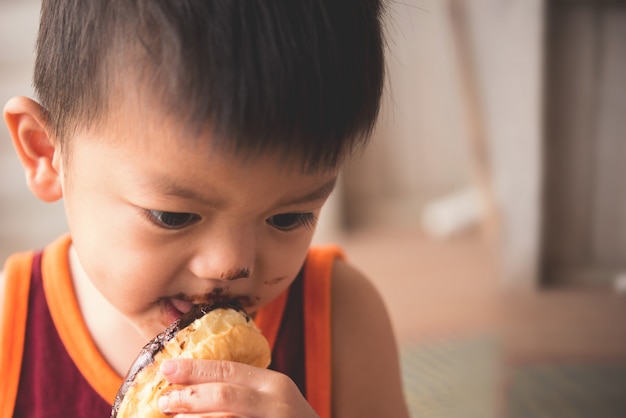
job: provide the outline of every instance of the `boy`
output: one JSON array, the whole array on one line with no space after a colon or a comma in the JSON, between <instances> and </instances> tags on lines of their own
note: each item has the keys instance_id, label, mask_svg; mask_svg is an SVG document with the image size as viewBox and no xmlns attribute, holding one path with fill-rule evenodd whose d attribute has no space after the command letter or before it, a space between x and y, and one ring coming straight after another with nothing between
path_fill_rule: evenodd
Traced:
<instances>
[{"instance_id":1,"label":"boy","mask_svg":"<svg viewBox=\"0 0 626 418\"><path fill-rule=\"evenodd\" d=\"M333 188L342 163L349 154L366 143L377 114L384 75L381 6L377 0L341 1L279 1L53 0L43 1L34 82L40 103L18 96L5 105L5 119L32 192L43 201L64 200L70 233L39 253L18 254L7 261L0 284L3 381L0 385L0 417L106 416L124 374L143 345L197 303L234 299L242 303L274 347L269 370L229 362L171 360L160 367L168 380L181 386L158 400L160 409L171 416L208 416L215 413L250 417L369 416L408 417L402 393L395 342L382 300L371 284L345 261L337 248L309 248L317 216Z\"/></svg>"}]
</instances>

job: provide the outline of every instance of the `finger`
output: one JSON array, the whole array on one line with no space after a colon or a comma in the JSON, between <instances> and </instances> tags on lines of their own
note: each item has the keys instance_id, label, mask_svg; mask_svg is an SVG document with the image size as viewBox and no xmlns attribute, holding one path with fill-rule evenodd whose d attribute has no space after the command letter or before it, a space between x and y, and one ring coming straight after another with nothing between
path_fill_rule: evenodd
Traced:
<instances>
[{"instance_id":1,"label":"finger","mask_svg":"<svg viewBox=\"0 0 626 418\"><path fill-rule=\"evenodd\" d=\"M243 364L227 361L182 359L166 360L160 365L160 370L166 379L171 383L190 385L214 382L220 382L246 385L259 387L263 380L265 380L273 373L266 370ZM260 379L259 374L265 375Z\"/></svg>"},{"instance_id":2,"label":"finger","mask_svg":"<svg viewBox=\"0 0 626 418\"><path fill-rule=\"evenodd\" d=\"M189 386L167 392L159 398L158 403L159 409L163 412L169 414L204 414L201 416L216 416L210 414L217 414L217 416L245 416L253 410L260 400L260 396L258 392L244 386L220 383L208 383L206 384Z\"/></svg>"},{"instance_id":3,"label":"finger","mask_svg":"<svg viewBox=\"0 0 626 418\"><path fill-rule=\"evenodd\" d=\"M228 413L204 413L202 414L178 414L174 417L177 418L248 418L241 415L235 415Z\"/></svg>"},{"instance_id":4,"label":"finger","mask_svg":"<svg viewBox=\"0 0 626 418\"><path fill-rule=\"evenodd\" d=\"M179 414L175 415L175 418L247 418L247 417L240 415L235 415L228 413L203 413L201 414Z\"/></svg>"}]
</instances>

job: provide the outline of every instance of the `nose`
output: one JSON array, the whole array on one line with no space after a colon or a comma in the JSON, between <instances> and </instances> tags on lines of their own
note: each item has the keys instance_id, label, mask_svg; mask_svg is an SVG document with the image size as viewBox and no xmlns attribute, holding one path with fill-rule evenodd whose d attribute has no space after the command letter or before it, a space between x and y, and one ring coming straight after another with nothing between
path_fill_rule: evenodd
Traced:
<instances>
[{"instance_id":1,"label":"nose","mask_svg":"<svg viewBox=\"0 0 626 418\"><path fill-rule=\"evenodd\" d=\"M199 278L224 281L230 281L250 277L254 267L256 255L256 244L253 232L240 226L235 228L223 228L219 231L209 234L197 244L189 264L189 268L194 275Z\"/></svg>"}]
</instances>

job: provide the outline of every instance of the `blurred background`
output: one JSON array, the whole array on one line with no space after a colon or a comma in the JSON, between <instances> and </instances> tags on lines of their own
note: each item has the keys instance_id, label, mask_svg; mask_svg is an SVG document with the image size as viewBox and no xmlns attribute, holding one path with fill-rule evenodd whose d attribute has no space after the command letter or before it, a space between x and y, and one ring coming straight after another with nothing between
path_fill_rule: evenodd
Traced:
<instances>
[{"instance_id":1,"label":"blurred background","mask_svg":"<svg viewBox=\"0 0 626 418\"><path fill-rule=\"evenodd\" d=\"M378 126L368 150L349 163L342 175L340 187L324 210L315 242L337 242L344 246L349 258L374 281L386 300L400 345L406 395L414 417L619 417L626 411L626 184L622 179L626 140L626 2L605 0L391 0L386 19L388 78ZM13 151L5 128L0 129L0 259L13 252L43 246L66 230L61 203L45 204L36 200L26 188L23 172ZM0 0L0 103L16 95L32 95L31 80L39 4L36 0Z\"/></svg>"}]
</instances>

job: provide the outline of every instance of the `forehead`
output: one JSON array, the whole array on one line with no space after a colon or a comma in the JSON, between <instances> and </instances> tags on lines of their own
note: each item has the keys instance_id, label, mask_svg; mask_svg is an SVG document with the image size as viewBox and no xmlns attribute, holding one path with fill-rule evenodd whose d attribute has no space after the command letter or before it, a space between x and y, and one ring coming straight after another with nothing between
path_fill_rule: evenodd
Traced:
<instances>
[{"instance_id":1,"label":"forehead","mask_svg":"<svg viewBox=\"0 0 626 418\"><path fill-rule=\"evenodd\" d=\"M310 170L303 158L288 153L280 149L268 149L260 152L251 148L242 150L223 148L224 140L216 142L214 133L209 124L202 129L197 129L187 124L176 117L165 113L157 106L140 99L135 95L130 95L126 99L119 101L117 107L112 107L105 121L78 133L71 142L75 142L81 148L81 144L103 149L111 160L108 164L116 165L125 162L149 168L164 179L176 172L184 176L193 176L209 166L218 167L225 171L255 172L264 177L281 176L294 176L310 179L330 179L337 176L339 166L326 166Z\"/></svg>"},{"instance_id":2,"label":"forehead","mask_svg":"<svg viewBox=\"0 0 626 418\"><path fill-rule=\"evenodd\" d=\"M124 77L127 81L121 84L116 93L112 92L107 108L97 122L81 130L95 137L115 143L133 141L145 146L154 146L154 143L166 141L182 149L190 148L197 152L218 152L222 154L229 154L244 164L261 156L274 158L279 166L309 174L333 173L338 171L351 151L348 146L343 152L336 152L336 146L294 136L287 138L272 140L270 144L262 138L251 135L245 137L229 137L227 133L217 132L210 120L200 123L193 121L176 112L169 112L157 95L149 91L143 82L143 87L135 88L131 85L133 77Z\"/></svg>"}]
</instances>

